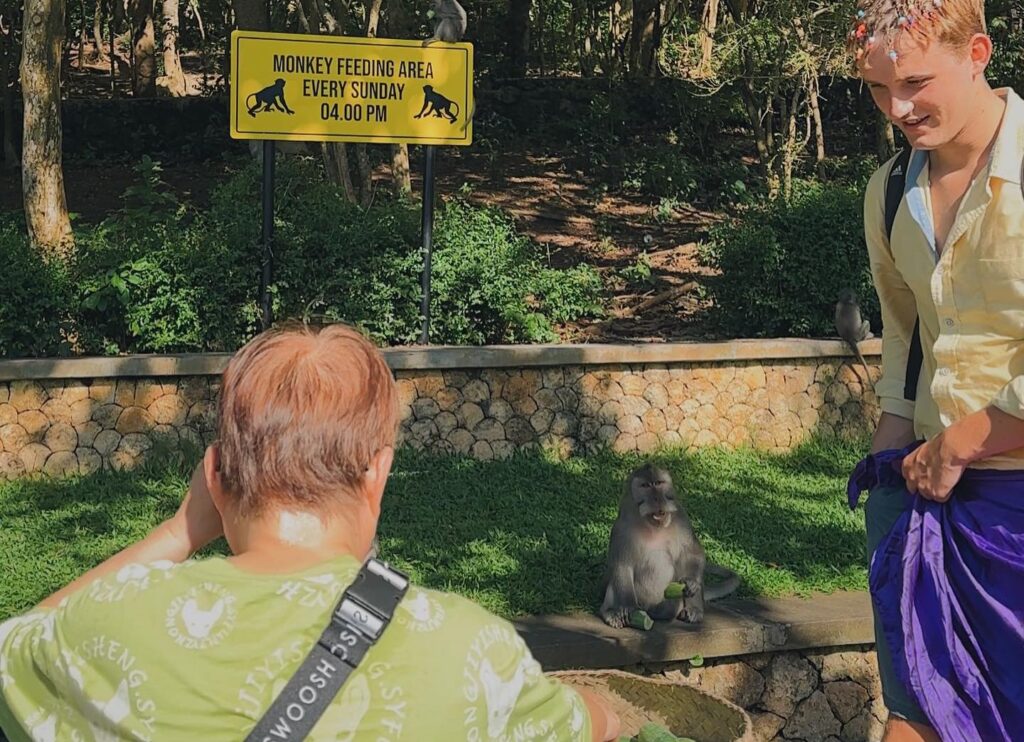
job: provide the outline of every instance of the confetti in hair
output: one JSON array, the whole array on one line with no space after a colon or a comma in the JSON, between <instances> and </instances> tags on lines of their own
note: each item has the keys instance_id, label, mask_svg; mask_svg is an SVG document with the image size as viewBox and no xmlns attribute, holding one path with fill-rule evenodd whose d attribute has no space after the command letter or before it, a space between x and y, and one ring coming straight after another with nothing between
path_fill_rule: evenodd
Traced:
<instances>
[{"instance_id":1,"label":"confetti in hair","mask_svg":"<svg viewBox=\"0 0 1024 742\"><path fill-rule=\"evenodd\" d=\"M897 49L900 38L914 38L919 41L937 39L956 47L964 47L974 33L985 33L984 0L858 0L857 9L853 15L847 45L858 62L872 49L878 46L885 48L889 58L896 62L899 56Z\"/></svg>"}]
</instances>

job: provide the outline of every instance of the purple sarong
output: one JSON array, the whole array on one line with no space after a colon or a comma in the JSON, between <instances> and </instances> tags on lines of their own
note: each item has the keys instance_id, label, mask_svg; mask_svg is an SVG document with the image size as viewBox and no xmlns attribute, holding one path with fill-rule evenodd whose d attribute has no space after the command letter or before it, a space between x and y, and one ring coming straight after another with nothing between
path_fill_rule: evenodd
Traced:
<instances>
[{"instance_id":1,"label":"purple sarong","mask_svg":"<svg viewBox=\"0 0 1024 742\"><path fill-rule=\"evenodd\" d=\"M891 653L896 674L914 696L944 742L994 742L998 740L1024 740L1024 470L1006 471L967 469L946 504L907 494L906 509L870 558L869 585ZM855 508L861 491L886 486L904 487L901 460L921 443L916 443L903 450L887 450L863 459L851 474L847 490L851 509Z\"/></svg>"}]
</instances>

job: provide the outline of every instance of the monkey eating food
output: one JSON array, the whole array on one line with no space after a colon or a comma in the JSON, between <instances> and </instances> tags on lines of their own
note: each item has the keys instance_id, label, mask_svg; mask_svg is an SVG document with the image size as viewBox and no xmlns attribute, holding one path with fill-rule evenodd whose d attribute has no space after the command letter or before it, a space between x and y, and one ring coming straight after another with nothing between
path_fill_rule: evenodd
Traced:
<instances>
[{"instance_id":1,"label":"monkey eating food","mask_svg":"<svg viewBox=\"0 0 1024 742\"><path fill-rule=\"evenodd\" d=\"M457 120L459 112L459 105L436 91L430 84L423 86L424 94L424 103L419 113L413 117L417 119L428 116L432 113L436 117L444 117L454 124ZM452 112L452 107L456 109Z\"/></svg>"},{"instance_id":2,"label":"monkey eating food","mask_svg":"<svg viewBox=\"0 0 1024 742\"><path fill-rule=\"evenodd\" d=\"M868 366L859 348L858 343L871 337L870 324L867 320L862 318L859 304L853 291L845 288L841 293L835 307L835 327L840 338L847 343L864 369L865 378L861 379L855 368L851 366L865 388L870 378Z\"/></svg>"},{"instance_id":3,"label":"monkey eating food","mask_svg":"<svg viewBox=\"0 0 1024 742\"><path fill-rule=\"evenodd\" d=\"M467 23L467 16L466 12L458 0L434 0L432 8L433 15L434 31L432 36L423 42L424 47L436 42L455 43L461 40L466 31Z\"/></svg>"},{"instance_id":4,"label":"monkey eating food","mask_svg":"<svg viewBox=\"0 0 1024 742\"><path fill-rule=\"evenodd\" d=\"M739 577L731 570L706 562L706 556L677 497L669 472L648 463L633 471L628 478L620 503L618 517L611 531L603 601L599 613L605 623L617 629L631 624L631 615L638 610L644 611L654 620L672 620L676 618L689 623L699 623L703 620L705 601L726 597L739 587ZM705 573L725 578L715 586L704 586Z\"/></svg>"},{"instance_id":5,"label":"monkey eating food","mask_svg":"<svg viewBox=\"0 0 1024 742\"><path fill-rule=\"evenodd\" d=\"M255 93L250 94L245 101L245 105L250 116L255 117L257 112L276 111L292 114L296 113L288 107L284 97L285 80L278 78L274 83ZM250 100L256 101L250 105Z\"/></svg>"}]
</instances>

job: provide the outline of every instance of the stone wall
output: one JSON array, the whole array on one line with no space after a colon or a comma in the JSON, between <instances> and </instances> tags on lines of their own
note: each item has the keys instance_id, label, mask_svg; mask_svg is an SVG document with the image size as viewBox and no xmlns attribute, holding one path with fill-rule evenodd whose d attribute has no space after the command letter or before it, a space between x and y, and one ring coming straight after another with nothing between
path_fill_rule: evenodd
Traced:
<instances>
[{"instance_id":1,"label":"stone wall","mask_svg":"<svg viewBox=\"0 0 1024 742\"><path fill-rule=\"evenodd\" d=\"M883 703L875 653L871 647L859 646L838 649L783 652L709 661L702 668L692 668L686 663L675 663L656 668L647 668L646 672L692 683L703 689L732 701L747 710L754 724L755 738L759 742L876 742L880 740L887 713Z\"/></svg>"},{"instance_id":2,"label":"stone wall","mask_svg":"<svg viewBox=\"0 0 1024 742\"><path fill-rule=\"evenodd\" d=\"M566 455L608 446L618 451L651 451L660 446L753 446L774 451L786 450L815 433L847 435L861 431L878 415L876 399L848 364L835 356L772 359L764 348L728 362L700 360L706 356L722 355L721 348L695 345L680 352L698 360L667 362L550 364L552 358L672 358L670 349L593 351L586 346L560 349L386 351L396 375L401 405L400 443L433 452L468 454L480 459L505 458L520 449L542 446ZM0 361L0 478L41 471L54 475L132 466L156 444L201 446L210 441L215 428L219 375L228 356L42 361ZM467 362L474 352L495 362L472 368ZM441 370L422 370L438 359ZM115 367L127 373L97 374Z\"/></svg>"}]
</instances>

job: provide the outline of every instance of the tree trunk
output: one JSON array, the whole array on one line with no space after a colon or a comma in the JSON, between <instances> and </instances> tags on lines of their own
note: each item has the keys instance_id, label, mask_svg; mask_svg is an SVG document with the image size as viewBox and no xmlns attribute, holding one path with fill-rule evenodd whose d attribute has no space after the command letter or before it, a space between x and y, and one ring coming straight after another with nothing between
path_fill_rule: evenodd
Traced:
<instances>
[{"instance_id":1,"label":"tree trunk","mask_svg":"<svg viewBox=\"0 0 1024 742\"><path fill-rule=\"evenodd\" d=\"M2 119L3 133L2 152L5 166L10 169L16 168L18 161L18 156L14 136L15 118L13 94L11 88L12 76L17 74L17 62L20 53L17 40L15 24L18 16L14 16L5 30L0 27L0 108L2 108Z\"/></svg>"},{"instance_id":2,"label":"tree trunk","mask_svg":"<svg viewBox=\"0 0 1024 742\"><path fill-rule=\"evenodd\" d=\"M797 87L790 101L786 101L785 96L780 97L783 102L783 120L785 124L785 137L783 146L782 169L783 196L787 202L792 198L793 169L798 149L797 140L797 123L801 99L801 89Z\"/></svg>"},{"instance_id":3,"label":"tree trunk","mask_svg":"<svg viewBox=\"0 0 1024 742\"><path fill-rule=\"evenodd\" d=\"M87 24L86 20L87 18L85 0L80 0L80 9L81 13L79 37L79 48L77 62L78 69L81 70L84 68L85 56L85 52L88 36Z\"/></svg>"},{"instance_id":4,"label":"tree trunk","mask_svg":"<svg viewBox=\"0 0 1024 742\"><path fill-rule=\"evenodd\" d=\"M660 10L659 5L659 0L633 0L632 28L630 34L628 69L631 76L636 78L648 76L652 69L659 32L658 26Z\"/></svg>"},{"instance_id":5,"label":"tree trunk","mask_svg":"<svg viewBox=\"0 0 1024 742\"><path fill-rule=\"evenodd\" d=\"M519 78L526 77L529 66L530 36L530 12L533 0L509 0L508 9L506 62L509 76Z\"/></svg>"},{"instance_id":6,"label":"tree trunk","mask_svg":"<svg viewBox=\"0 0 1024 742\"><path fill-rule=\"evenodd\" d=\"M162 45L164 68L164 75L160 81L161 88L165 90L173 97L181 97L185 95L187 90L185 78L182 68L177 47L179 31L179 0L163 0L162 4L163 20L162 30L163 38Z\"/></svg>"},{"instance_id":7,"label":"tree trunk","mask_svg":"<svg viewBox=\"0 0 1024 742\"><path fill-rule=\"evenodd\" d=\"M131 0L132 39L133 47L133 94L137 97L151 97L156 95L156 81L155 30L153 18L154 0Z\"/></svg>"},{"instance_id":8,"label":"tree trunk","mask_svg":"<svg viewBox=\"0 0 1024 742\"><path fill-rule=\"evenodd\" d=\"M101 61L105 58L104 42L102 34L103 8L104 10L103 0L96 0L93 17L92 32L94 47L94 60Z\"/></svg>"},{"instance_id":9,"label":"tree trunk","mask_svg":"<svg viewBox=\"0 0 1024 742\"><path fill-rule=\"evenodd\" d=\"M818 177L824 179L824 167L826 156L824 132L820 108L819 87L819 78L815 75L810 78L808 89L808 103L814 127L816 149L815 151Z\"/></svg>"},{"instance_id":10,"label":"tree trunk","mask_svg":"<svg viewBox=\"0 0 1024 742\"><path fill-rule=\"evenodd\" d=\"M698 76L704 77L710 74L713 56L715 36L719 12L719 0L706 0L702 15L701 30L699 35L700 41L701 55L697 72Z\"/></svg>"},{"instance_id":11,"label":"tree trunk","mask_svg":"<svg viewBox=\"0 0 1024 742\"><path fill-rule=\"evenodd\" d=\"M410 194L412 190L411 173L408 145L404 143L390 145L392 184L392 188L396 196L402 197ZM388 33L393 38L404 38L410 35L410 26L409 17L402 0L389 0L388 7Z\"/></svg>"},{"instance_id":12,"label":"tree trunk","mask_svg":"<svg viewBox=\"0 0 1024 742\"><path fill-rule=\"evenodd\" d=\"M65 30L63 0L26 0L24 9L23 46L21 73L24 119L22 177L25 213L30 241L40 249L52 255L67 256L75 246L66 204L62 167L62 139L59 65Z\"/></svg>"},{"instance_id":13,"label":"tree trunk","mask_svg":"<svg viewBox=\"0 0 1024 742\"><path fill-rule=\"evenodd\" d=\"M331 182L340 187L345 195L346 200L353 203L357 203L357 197L351 176L347 154L347 149L344 143L321 142L321 153L326 172Z\"/></svg>"}]
</instances>

